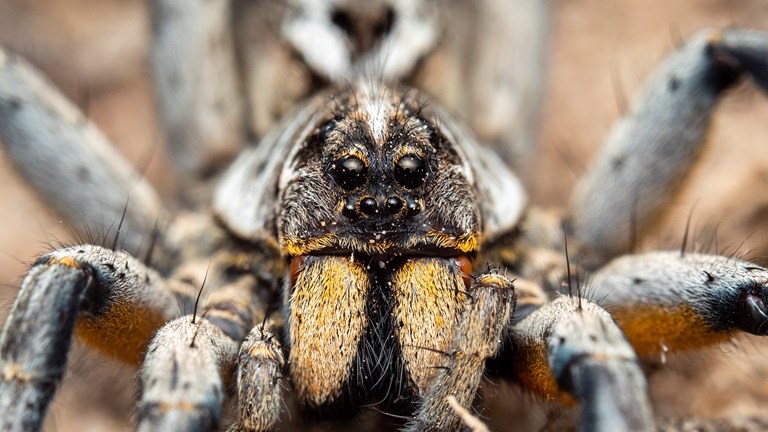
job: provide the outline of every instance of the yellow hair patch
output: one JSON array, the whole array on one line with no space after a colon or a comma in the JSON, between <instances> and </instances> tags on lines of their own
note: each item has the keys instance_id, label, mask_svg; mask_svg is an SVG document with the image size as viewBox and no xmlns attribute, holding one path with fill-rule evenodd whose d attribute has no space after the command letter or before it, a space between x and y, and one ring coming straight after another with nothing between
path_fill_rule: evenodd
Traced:
<instances>
[{"instance_id":1,"label":"yellow hair patch","mask_svg":"<svg viewBox=\"0 0 768 432\"><path fill-rule=\"evenodd\" d=\"M81 264L73 258L69 256L63 256L65 257L51 259L48 263L48 265L53 265L58 264L66 266L71 268L78 269L82 268Z\"/></svg>"},{"instance_id":2,"label":"yellow hair patch","mask_svg":"<svg viewBox=\"0 0 768 432\"><path fill-rule=\"evenodd\" d=\"M719 332L712 330L703 318L687 305L668 307L661 305L646 305L642 306L612 307L610 312L639 356L656 356L668 351L675 351L696 349L727 340L731 337L731 332Z\"/></svg>"},{"instance_id":3,"label":"yellow hair patch","mask_svg":"<svg viewBox=\"0 0 768 432\"><path fill-rule=\"evenodd\" d=\"M433 380L440 366L444 366L448 359L454 337L457 333L466 298L464 281L458 260L447 258L410 258L395 272L392 282L395 300L394 312L395 318L395 326L405 363L413 381L420 390L426 391Z\"/></svg>"},{"instance_id":4,"label":"yellow hair patch","mask_svg":"<svg viewBox=\"0 0 768 432\"><path fill-rule=\"evenodd\" d=\"M365 307L369 290L368 274L363 264L348 257L338 256L308 256L297 270L294 290L291 299L290 331L291 343L289 364L298 398L317 407L330 401L340 393L347 379L357 351L358 344L367 326Z\"/></svg>"},{"instance_id":5,"label":"yellow hair patch","mask_svg":"<svg viewBox=\"0 0 768 432\"><path fill-rule=\"evenodd\" d=\"M571 395L560 390L555 378L548 364L546 343L531 341L530 343L515 347L515 352L513 364L517 375L523 385L535 393L540 397L547 401L556 400L568 406L575 406L575 401Z\"/></svg>"},{"instance_id":6,"label":"yellow hair patch","mask_svg":"<svg viewBox=\"0 0 768 432\"><path fill-rule=\"evenodd\" d=\"M77 320L76 334L82 341L96 350L130 364L140 364L150 340L156 332L166 321L161 313L149 307L120 299L110 305L109 309L95 317L81 317Z\"/></svg>"}]
</instances>

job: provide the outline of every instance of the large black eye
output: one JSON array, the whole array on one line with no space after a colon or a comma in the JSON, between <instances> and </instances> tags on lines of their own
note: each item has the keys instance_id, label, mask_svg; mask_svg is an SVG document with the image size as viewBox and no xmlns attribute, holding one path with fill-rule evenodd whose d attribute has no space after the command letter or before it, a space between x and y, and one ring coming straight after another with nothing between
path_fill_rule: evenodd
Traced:
<instances>
[{"instance_id":1,"label":"large black eye","mask_svg":"<svg viewBox=\"0 0 768 432\"><path fill-rule=\"evenodd\" d=\"M365 183L368 170L368 168L362 160L355 156L347 156L337 160L334 164L333 169L333 176L336 182L343 188L349 190L355 189Z\"/></svg>"},{"instance_id":2,"label":"large black eye","mask_svg":"<svg viewBox=\"0 0 768 432\"><path fill-rule=\"evenodd\" d=\"M425 161L418 156L410 154L406 154L397 161L395 167L395 180L407 189L413 189L419 186L424 182L427 173Z\"/></svg>"}]
</instances>

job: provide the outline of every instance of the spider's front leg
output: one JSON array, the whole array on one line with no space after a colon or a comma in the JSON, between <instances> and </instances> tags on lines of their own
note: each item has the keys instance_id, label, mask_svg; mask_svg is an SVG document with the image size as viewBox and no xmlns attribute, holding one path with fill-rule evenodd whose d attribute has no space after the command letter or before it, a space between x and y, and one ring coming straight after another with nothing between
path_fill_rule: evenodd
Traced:
<instances>
[{"instance_id":1,"label":"spider's front leg","mask_svg":"<svg viewBox=\"0 0 768 432\"><path fill-rule=\"evenodd\" d=\"M597 305L585 299L564 296L538 307L513 325L512 331L513 347L511 354L516 375L524 385L546 399L556 399L568 405L578 402L581 408L581 431L614 431L618 430L649 431L654 429L653 418L647 393L646 381L634 352L608 313Z\"/></svg>"},{"instance_id":2,"label":"spider's front leg","mask_svg":"<svg viewBox=\"0 0 768 432\"><path fill-rule=\"evenodd\" d=\"M283 270L282 260L272 240L251 244L246 254L238 250L223 249L207 258L206 276L199 275L213 291L193 314L173 320L159 330L149 347L140 373L141 395L138 405L138 430L177 430L204 431L219 428L225 395L236 383L240 397L235 430L269 430L280 415L280 386L276 383L255 391L247 386L261 384L258 363L262 359L254 341L254 324L264 322L268 305L276 294L278 276ZM270 402L262 398L249 399L250 396L259 396L259 392L277 398L277 404L263 409L272 415L264 428L254 427L249 415L253 406L262 407ZM193 261L188 269L181 267L176 277L183 277L190 272L197 273L201 266Z\"/></svg>"},{"instance_id":3,"label":"spider's front leg","mask_svg":"<svg viewBox=\"0 0 768 432\"><path fill-rule=\"evenodd\" d=\"M64 372L73 332L94 348L128 362L137 363L155 331L165 322L179 314L179 305L190 301L181 289L124 252L116 252L95 246L83 245L57 250L44 255L33 265L23 284L0 337L0 413L0 429L11 431L40 430L49 403Z\"/></svg>"},{"instance_id":4,"label":"spider's front leg","mask_svg":"<svg viewBox=\"0 0 768 432\"><path fill-rule=\"evenodd\" d=\"M237 394L238 398L237 417L227 431L233 432L246 431L251 432L272 430L278 422L283 405L282 392L283 369L285 365L285 355L282 348L274 335L270 330L271 325L258 325L252 329L250 333L241 346L238 357L237 384Z\"/></svg>"},{"instance_id":5,"label":"spider's front leg","mask_svg":"<svg viewBox=\"0 0 768 432\"><path fill-rule=\"evenodd\" d=\"M598 159L578 187L574 196L571 223L576 238L580 241L581 253L588 266L594 268L618 255L630 252L635 238L639 238L653 227L702 153L714 109L723 92L731 87L744 75L751 77L762 88L768 90L768 34L755 30L730 29L723 31L706 30L698 33L661 65L633 103L628 116L613 129Z\"/></svg>"},{"instance_id":6,"label":"spider's front leg","mask_svg":"<svg viewBox=\"0 0 768 432\"><path fill-rule=\"evenodd\" d=\"M668 351L690 350L711 345L727 340L740 331L758 335L768 335L768 270L755 264L723 256L673 252L652 252L618 258L601 269L594 276L594 288L589 290L589 296L600 301L620 326L637 353L642 356L652 358L662 356Z\"/></svg>"}]
</instances>

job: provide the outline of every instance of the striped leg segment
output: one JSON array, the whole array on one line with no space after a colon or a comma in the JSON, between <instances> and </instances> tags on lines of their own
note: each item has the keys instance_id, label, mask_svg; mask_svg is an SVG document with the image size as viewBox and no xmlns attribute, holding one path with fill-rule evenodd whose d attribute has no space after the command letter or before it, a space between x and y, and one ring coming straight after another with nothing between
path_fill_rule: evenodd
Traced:
<instances>
[{"instance_id":1,"label":"striped leg segment","mask_svg":"<svg viewBox=\"0 0 768 432\"><path fill-rule=\"evenodd\" d=\"M278 422L282 408L283 400L281 394L285 357L282 349L275 336L260 325L253 328L241 346L239 354L237 376L237 390L238 400L236 421L229 427L228 432L255 432L272 430Z\"/></svg>"},{"instance_id":2,"label":"striped leg segment","mask_svg":"<svg viewBox=\"0 0 768 432\"><path fill-rule=\"evenodd\" d=\"M609 311L621 328L637 353L642 356L658 356L670 351L695 349L727 340L738 331L761 335L768 335L768 269L735 258L691 253L683 255L678 252L652 252L643 254L624 256L613 261L596 273L593 280L595 285L588 294Z\"/></svg>"},{"instance_id":3,"label":"striped leg segment","mask_svg":"<svg viewBox=\"0 0 768 432\"><path fill-rule=\"evenodd\" d=\"M512 330L513 346L513 364L517 375L524 385L545 399L555 399L568 404L579 403L581 415L581 431L614 431L618 430L649 431L654 430L653 419L647 394L646 383L635 354L609 315L595 304L586 300L569 297L560 297L534 311L517 323Z\"/></svg>"},{"instance_id":4,"label":"striped leg segment","mask_svg":"<svg viewBox=\"0 0 768 432\"><path fill-rule=\"evenodd\" d=\"M64 372L73 331L94 348L128 362L138 362L154 332L165 322L178 314L178 302L169 283L124 252L115 252L95 246L84 245L61 249L44 255L35 263L23 282L22 287L0 337L0 413L0 429L12 431L39 430L51 399Z\"/></svg>"},{"instance_id":5,"label":"striped leg segment","mask_svg":"<svg viewBox=\"0 0 768 432\"><path fill-rule=\"evenodd\" d=\"M225 391L232 386L238 361L238 352L241 343L253 326L255 318L264 316L264 305L259 303L257 292L260 287L252 275L245 274L210 294L200 316L185 316L169 323L160 330L152 341L141 369L140 378L142 392L139 404L139 431L163 431L167 430L206 431L219 428ZM220 270L217 264L212 271L211 279L218 282Z\"/></svg>"},{"instance_id":6,"label":"striped leg segment","mask_svg":"<svg viewBox=\"0 0 768 432\"><path fill-rule=\"evenodd\" d=\"M236 362L239 342L228 337L221 328L200 317L186 316L169 323L160 330L150 345L140 374L141 398L138 407L138 431L212 431L219 427L225 390L228 380L232 376Z\"/></svg>"}]
</instances>

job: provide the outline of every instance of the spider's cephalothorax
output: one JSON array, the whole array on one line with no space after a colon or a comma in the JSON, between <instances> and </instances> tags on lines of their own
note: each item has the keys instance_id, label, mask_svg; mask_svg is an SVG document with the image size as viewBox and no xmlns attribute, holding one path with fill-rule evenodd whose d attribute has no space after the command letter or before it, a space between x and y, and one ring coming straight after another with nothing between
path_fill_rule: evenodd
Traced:
<instances>
[{"instance_id":1,"label":"spider's cephalothorax","mask_svg":"<svg viewBox=\"0 0 768 432\"><path fill-rule=\"evenodd\" d=\"M288 122L272 150L282 154L265 190L276 191L274 213L266 215L265 225L274 227L279 244L291 262L291 276L286 279L285 296L290 370L301 400L317 407L333 400L349 386L369 395L381 390L394 400L402 390L416 395L427 392L439 367L444 367L471 291L471 263L489 227L515 226L525 200L516 178L491 154L474 148L477 144L444 112L433 109L417 91L389 87L365 78L341 91L316 97L297 117L301 122ZM222 194L234 187L258 187L250 174L255 167L238 168L236 164L225 180ZM510 195L500 211L486 191L503 184ZM243 209L223 206L218 211L225 222L237 227ZM496 167L495 186L479 179L476 171ZM229 199L219 199L220 204L232 203Z\"/></svg>"}]
</instances>

